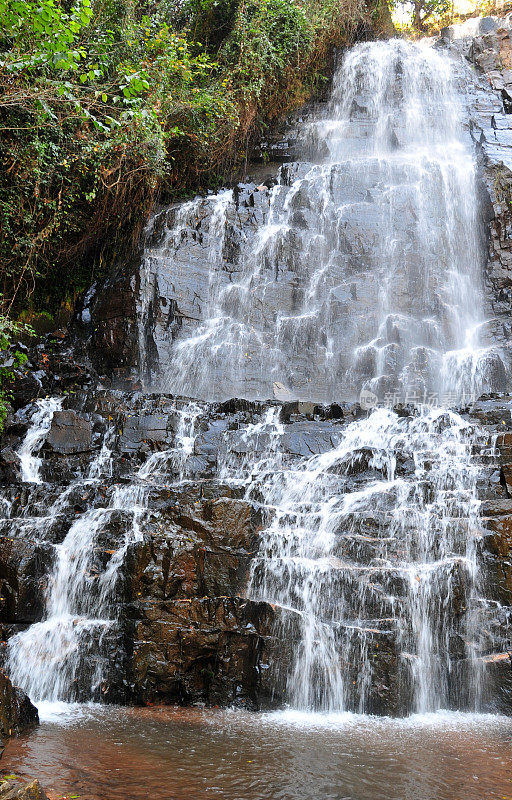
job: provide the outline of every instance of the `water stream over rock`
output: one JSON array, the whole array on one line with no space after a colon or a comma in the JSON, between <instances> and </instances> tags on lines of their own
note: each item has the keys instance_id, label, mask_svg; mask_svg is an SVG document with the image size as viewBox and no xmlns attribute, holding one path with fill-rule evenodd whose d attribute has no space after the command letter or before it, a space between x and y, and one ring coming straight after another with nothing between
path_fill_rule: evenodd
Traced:
<instances>
[{"instance_id":1,"label":"water stream over rock","mask_svg":"<svg viewBox=\"0 0 512 800\"><path fill-rule=\"evenodd\" d=\"M61 409L62 405L62 401L58 398L48 398L37 402L37 407L35 412L31 421L31 425L25 437L19 450L21 473L21 480L32 483L40 483L41 479L39 475L39 469L42 461L38 458L39 449L41 448L50 429L54 412Z\"/></svg>"},{"instance_id":2,"label":"water stream over rock","mask_svg":"<svg viewBox=\"0 0 512 800\"><path fill-rule=\"evenodd\" d=\"M509 609L493 582L481 503L509 501L507 478L496 472L498 444L511 445L496 429L505 423L502 408L477 396L506 390L510 375L505 349L489 341L483 291L485 235L477 187L477 163L461 89L461 62L426 45L394 41L361 44L348 52L335 76L330 104L300 131L306 161L285 164L273 185L240 186L168 209L153 220L139 277L138 342L146 395L116 393L62 400L40 400L19 449L22 477L33 494L45 478L56 495L41 515L35 494L1 525L18 539L46 542L47 582L41 616L13 632L8 644L7 671L35 700L168 699L283 704L305 711L410 714L448 709L478 711L495 707L495 691L484 672L505 653ZM76 428L76 442L62 442L57 426ZM58 467L58 478L49 478L41 452ZM485 513L500 516L496 505Z\"/></svg>"},{"instance_id":3,"label":"water stream over rock","mask_svg":"<svg viewBox=\"0 0 512 800\"><path fill-rule=\"evenodd\" d=\"M102 685L108 671L109 638L119 635L116 611L116 589L129 546L143 540L142 525L147 505L148 486L146 482L167 463L172 462L179 475L192 448L194 423L200 409L194 403L177 411L176 445L168 450L156 453L147 460L127 484L114 484L100 506L93 506L73 522L62 542L56 545L53 571L47 592L44 620L15 635L9 642L7 668L15 683L21 686L36 701L70 700L82 695L78 687L87 674L88 691L92 697L101 697ZM96 458L92 461L85 479L73 482L55 501L39 524L38 534L42 539L69 503L70 497L98 485L111 471L111 456L112 428L108 427ZM49 429L48 419L60 406L59 400L49 399L40 403L40 412L35 414L22 448L28 449L26 442L40 443ZM119 535L108 530L115 525L116 518L120 518ZM34 473L33 481L38 482L38 475ZM114 541L113 549L107 548Z\"/></svg>"},{"instance_id":4,"label":"water stream over rock","mask_svg":"<svg viewBox=\"0 0 512 800\"><path fill-rule=\"evenodd\" d=\"M141 308L142 331L159 298L179 297L180 323L151 345L158 357L152 373L144 344L146 370L152 385L174 393L212 401L237 396L260 399L285 391L283 398L326 402L358 396L365 387L382 399L391 393L418 402L433 395L446 405L504 388L507 376L498 351L479 342L484 319L482 284L484 233L478 204L474 147L464 123L464 99L459 91L454 63L431 47L396 41L359 45L347 55L335 77L332 98L323 117L307 125L301 136L312 161L284 165L277 184L245 198L243 188L195 200L169 214L159 241L147 250ZM196 245L208 255L198 262ZM172 303L158 310L170 315Z\"/></svg>"},{"instance_id":5,"label":"water stream over rock","mask_svg":"<svg viewBox=\"0 0 512 800\"><path fill-rule=\"evenodd\" d=\"M284 432L277 410L241 433L248 454L220 477L242 481L247 499L262 504L268 519L259 553L252 564L248 595L280 607L279 637L297 644L284 692L291 705L305 709L370 711L378 635L385 636L399 655L397 666L402 708L426 712L441 707L478 708L482 665L477 657L480 593L477 551L479 538L476 450L485 446L486 435L443 406L463 405L487 391L504 389L507 378L499 350L479 341L485 325L482 284L484 249L473 143L464 124L465 109L454 62L431 47L396 41L361 45L349 52L337 73L326 113L302 130L303 145L312 161L285 165L274 187L261 186L259 204L243 202L243 191L225 192L186 204L169 217L162 241L146 253L141 310L141 331L145 331L153 297L168 295L167 280L172 281L174 296L182 297L184 275L195 268L194 243L206 251L207 274L197 273L198 293L181 301L181 324L159 343L156 372L145 362L147 378L157 387L208 401L235 396L323 402L358 396L370 401L423 403L434 408L403 419L385 408L347 427L329 450L289 465L280 445ZM356 680L348 679L353 663L359 664ZM228 433L228 453L238 452Z\"/></svg>"}]
</instances>

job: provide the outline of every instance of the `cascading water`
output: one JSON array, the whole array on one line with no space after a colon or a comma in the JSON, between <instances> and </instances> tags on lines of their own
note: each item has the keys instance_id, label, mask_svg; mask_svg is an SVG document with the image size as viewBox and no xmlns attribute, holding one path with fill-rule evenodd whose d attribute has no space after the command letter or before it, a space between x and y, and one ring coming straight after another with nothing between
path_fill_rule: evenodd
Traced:
<instances>
[{"instance_id":1,"label":"cascading water","mask_svg":"<svg viewBox=\"0 0 512 800\"><path fill-rule=\"evenodd\" d=\"M372 692L379 641L395 652L401 711L479 707L482 667L478 655L479 592L477 466L472 455L486 446L483 435L445 406L467 403L485 391L504 389L508 377L499 352L480 338L485 334L482 282L484 255L473 145L464 122L464 99L457 87L457 64L429 46L393 41L360 45L348 53L336 75L327 113L303 131L304 148L313 161L283 166L279 181L255 210L243 208L236 193L226 192L188 203L172 218L165 239L147 254L145 275L152 299L168 296L171 281L180 323L157 348L156 368L145 370L154 386L204 400L238 397L333 401L362 396L389 406L343 429L330 451L289 463L282 451L283 430L274 412L243 432L248 448L242 462L228 440L220 478L244 484L247 498L260 505L268 517L260 551L252 566L247 596L272 603L278 609L276 631L296 648L286 683L286 698L297 708L373 710ZM207 251L208 272L195 277L204 290L187 297L184 280L186 270L195 268L193 244ZM390 406L402 401L424 405L412 416L398 416ZM253 229L236 225L252 218Z\"/></svg>"},{"instance_id":2,"label":"cascading water","mask_svg":"<svg viewBox=\"0 0 512 800\"><path fill-rule=\"evenodd\" d=\"M145 270L151 290L142 296L168 297L170 283L180 310L180 327L171 328L170 341L160 342L153 384L178 394L212 400L236 396L263 398L272 396L274 382L284 386L290 397L320 401L353 397L365 386L382 400L386 394L407 395L415 402L434 394L450 403L504 386L505 372L499 353L478 340L485 330L481 287L484 251L477 196L475 159L469 134L464 128L464 103L456 85L455 64L432 48L398 41L360 45L349 52L335 78L327 115L304 130L304 145L316 162L285 165L273 190L260 187L266 199L261 210L241 208L232 191L187 203L172 219L163 243L148 252ZM208 273L198 272L189 243L198 242L207 252ZM184 280L190 281L190 270L197 270L195 297L188 296ZM248 219L256 223L253 232L245 226L241 237L235 223Z\"/></svg>"},{"instance_id":3,"label":"cascading water","mask_svg":"<svg viewBox=\"0 0 512 800\"><path fill-rule=\"evenodd\" d=\"M22 480L31 483L37 483L41 482L39 471L41 461L38 456L39 449L41 448L50 429L53 415L57 411L61 409L62 401L57 398L47 398L42 400L37 401L37 409L33 416L30 427L18 453L20 459L20 463Z\"/></svg>"},{"instance_id":4,"label":"cascading water","mask_svg":"<svg viewBox=\"0 0 512 800\"><path fill-rule=\"evenodd\" d=\"M22 686L34 701L72 700L85 694L78 689L79 678L87 675L86 697L100 697L108 658L108 641L105 647L103 640L114 634L116 627L116 587L129 545L143 539L142 525L146 511L150 480L157 475L162 464L173 463L173 473L181 479L184 462L193 445L195 423L199 410L195 403L176 409L177 423L176 443L172 449L153 455L138 471L131 482L125 485L114 485L105 506L90 508L72 523L63 541L55 547L55 563L47 593L45 618L12 637L8 644L7 665L15 684ZM22 520L19 533L28 528L42 537L65 507L72 492L96 485L111 473L111 446L114 433L112 427L106 432L102 446L89 468L86 481L77 481L59 496L44 518L37 520ZM105 552L102 536L116 515L120 516L120 533L115 550L106 550L109 557L103 566L100 554ZM41 429L41 412L34 417L33 426ZM35 437L31 427L25 440L33 441ZM54 408L56 401L48 401L46 406Z\"/></svg>"},{"instance_id":5,"label":"cascading water","mask_svg":"<svg viewBox=\"0 0 512 800\"><path fill-rule=\"evenodd\" d=\"M258 422L225 429L221 452L215 452L218 482L233 485L264 517L260 549L252 564L246 596L273 604L276 635L292 653L287 662L272 664L276 685L284 680L283 699L298 708L389 712L375 701L376 666L383 653L393 666L385 680L397 684L395 714L444 708L478 709L481 688L479 541L478 454L488 446L482 433L444 405L464 403L484 391L504 389L507 374L498 351L486 345L481 283L483 252L476 184L476 167L453 62L430 47L395 41L360 45L349 52L336 76L327 113L302 131L310 162L284 165L275 187L258 187L260 201L242 202L240 187L172 208L154 221L140 276L139 335L141 370L147 385L195 400L170 412L176 416L173 448L151 454L126 485L111 486L108 496L77 518L55 550L55 564L47 596L45 618L9 640L9 674L35 699L73 699L79 673L87 672L91 696L99 696L104 664L97 651L116 626L115 588L129 545L141 539L151 482L187 479L203 403L232 397L337 402L362 396L388 406L334 428L318 450L291 443L279 406L266 407ZM56 401L48 401L37 413L20 451L26 480L38 481L38 451L49 429ZM102 532L115 512L126 516L116 548L98 568ZM109 432L85 482L94 484L111 472ZM66 492L49 511L48 521L61 511ZM393 412L392 406L401 401L424 405ZM164 332L158 339L152 332L157 323Z\"/></svg>"},{"instance_id":6,"label":"cascading water","mask_svg":"<svg viewBox=\"0 0 512 800\"><path fill-rule=\"evenodd\" d=\"M397 654L396 671L402 710L430 711L442 707L475 708L479 704L481 663L477 657L478 601L477 543L480 538L476 486L479 468L472 458L473 447L485 447L485 439L457 414L439 409L400 418L389 409L378 409L370 417L344 427L334 448L308 458L283 462L281 445L285 432L273 410L262 422L243 432L250 452L260 453L259 460L241 463L231 455L224 466L223 478L237 479L246 485L246 498L261 504L269 520L259 555L253 561L248 596L277 606L279 638L296 643L296 651L287 683L287 695L293 706L304 709L371 711L375 659L379 659L379 644L388 642Z\"/></svg>"}]
</instances>

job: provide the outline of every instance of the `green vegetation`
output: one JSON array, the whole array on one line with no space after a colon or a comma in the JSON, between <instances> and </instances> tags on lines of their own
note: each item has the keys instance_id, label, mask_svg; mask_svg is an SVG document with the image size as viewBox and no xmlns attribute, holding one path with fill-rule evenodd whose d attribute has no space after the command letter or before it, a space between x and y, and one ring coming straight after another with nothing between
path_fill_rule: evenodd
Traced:
<instances>
[{"instance_id":1,"label":"green vegetation","mask_svg":"<svg viewBox=\"0 0 512 800\"><path fill-rule=\"evenodd\" d=\"M27 296L39 308L54 310L56 304L82 290L113 255L138 235L157 193L172 198L219 182L233 173L245 156L248 140L256 126L303 102L322 76L330 45L350 40L356 27L369 19L361 0L197 0L158 0L151 4L136 0L45 0L0 0L0 153L3 169L0 179L0 310L5 314L25 303Z\"/></svg>"},{"instance_id":2,"label":"green vegetation","mask_svg":"<svg viewBox=\"0 0 512 800\"><path fill-rule=\"evenodd\" d=\"M8 410L8 404L11 397L11 388L16 374L16 370L19 370L27 360L27 355L19 350L11 341L22 334L31 335L32 331L28 326L12 321L5 315L0 315L0 430L1 432Z\"/></svg>"},{"instance_id":3,"label":"green vegetation","mask_svg":"<svg viewBox=\"0 0 512 800\"><path fill-rule=\"evenodd\" d=\"M42 311L58 317L94 279L103 277L112 263L128 252L137 238L157 197L165 201L226 182L240 168L256 130L305 101L324 78L332 46L349 43L379 16L380 0L369 8L360 0L152 0L0 0L0 239L0 334L5 342L17 332L10 321L40 319ZM0 372L0 388L7 381Z\"/></svg>"},{"instance_id":4,"label":"green vegetation","mask_svg":"<svg viewBox=\"0 0 512 800\"><path fill-rule=\"evenodd\" d=\"M431 26L438 24L449 24L449 19L453 14L453 0L394 0L391 5L401 22L399 26L403 31L412 35L419 34L424 34L428 32Z\"/></svg>"}]
</instances>

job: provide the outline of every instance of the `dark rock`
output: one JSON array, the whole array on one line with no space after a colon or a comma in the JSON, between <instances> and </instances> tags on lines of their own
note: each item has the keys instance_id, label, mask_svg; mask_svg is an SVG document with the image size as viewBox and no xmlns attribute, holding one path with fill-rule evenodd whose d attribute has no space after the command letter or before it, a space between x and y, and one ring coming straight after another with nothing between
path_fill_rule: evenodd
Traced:
<instances>
[{"instance_id":1,"label":"dark rock","mask_svg":"<svg viewBox=\"0 0 512 800\"><path fill-rule=\"evenodd\" d=\"M234 703L258 707L259 666L264 639L272 613L269 605L233 598L205 598L152 604L145 609L144 617L136 626L136 638L134 643L133 670L138 700L144 702L153 701L158 698L167 702L190 702L201 701L225 705Z\"/></svg>"},{"instance_id":2,"label":"dark rock","mask_svg":"<svg viewBox=\"0 0 512 800\"><path fill-rule=\"evenodd\" d=\"M158 414L150 414L142 416L129 416L126 420L123 427L123 432L120 441L120 450L127 453L134 453L138 451L143 443L157 444L170 446L172 438L173 431L168 425L168 415L162 413Z\"/></svg>"},{"instance_id":3,"label":"dark rock","mask_svg":"<svg viewBox=\"0 0 512 800\"><path fill-rule=\"evenodd\" d=\"M0 620L5 623L32 623L40 620L43 612L45 591L47 586L47 576L53 563L54 555L53 547L47 543L1 536L0 541Z\"/></svg>"},{"instance_id":4,"label":"dark rock","mask_svg":"<svg viewBox=\"0 0 512 800\"><path fill-rule=\"evenodd\" d=\"M32 728L39 723L37 709L32 704L27 696L17 687L13 686L9 678L0 670L0 736L5 737L13 735L18 735Z\"/></svg>"},{"instance_id":5,"label":"dark rock","mask_svg":"<svg viewBox=\"0 0 512 800\"><path fill-rule=\"evenodd\" d=\"M91 450L92 438L92 430L90 421L80 416L75 412L71 410L63 410L54 413L50 430L46 439L46 446L57 453L62 454L70 454L83 452Z\"/></svg>"},{"instance_id":6,"label":"dark rock","mask_svg":"<svg viewBox=\"0 0 512 800\"><path fill-rule=\"evenodd\" d=\"M493 653L482 658L485 668L485 681L483 703L486 710L495 713L510 714L510 710L512 702L512 651L508 652L503 652Z\"/></svg>"},{"instance_id":7,"label":"dark rock","mask_svg":"<svg viewBox=\"0 0 512 800\"><path fill-rule=\"evenodd\" d=\"M93 346L92 355L97 368L111 378L117 374L126 376L137 360L137 335L136 306L134 289L135 269L131 269L130 265L125 265L118 275L111 279L96 296L88 309L93 324ZM137 255L135 261L138 267L140 261Z\"/></svg>"},{"instance_id":8,"label":"dark rock","mask_svg":"<svg viewBox=\"0 0 512 800\"><path fill-rule=\"evenodd\" d=\"M4 447L0 452L0 474L2 477L2 481L4 484L20 482L21 478L20 461L18 454L10 447Z\"/></svg>"},{"instance_id":9,"label":"dark rock","mask_svg":"<svg viewBox=\"0 0 512 800\"><path fill-rule=\"evenodd\" d=\"M20 408L26 405L39 396L42 392L42 383L35 373L30 371L16 371L14 380L11 391L11 401L15 410Z\"/></svg>"}]
</instances>

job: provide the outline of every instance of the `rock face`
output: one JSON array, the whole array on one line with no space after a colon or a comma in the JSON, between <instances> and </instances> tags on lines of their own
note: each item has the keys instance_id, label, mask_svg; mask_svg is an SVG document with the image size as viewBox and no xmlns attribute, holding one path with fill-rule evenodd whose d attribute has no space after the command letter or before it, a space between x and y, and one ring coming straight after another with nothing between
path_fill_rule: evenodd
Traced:
<instances>
[{"instance_id":1,"label":"rock face","mask_svg":"<svg viewBox=\"0 0 512 800\"><path fill-rule=\"evenodd\" d=\"M33 727L38 724L39 720L37 710L32 704L29 699L19 688L15 687L4 673L0 671L0 734L3 738L12 735L18 735L29 730Z\"/></svg>"},{"instance_id":2,"label":"rock face","mask_svg":"<svg viewBox=\"0 0 512 800\"><path fill-rule=\"evenodd\" d=\"M26 624L36 621L41 618L43 598L46 586L46 576L53 563L53 548L47 543L22 539L13 539L4 535L0 540L0 600L3 622L9 624L15 622Z\"/></svg>"},{"instance_id":3,"label":"rock face","mask_svg":"<svg viewBox=\"0 0 512 800\"><path fill-rule=\"evenodd\" d=\"M2 523L0 542L1 620L6 638L45 617L44 601L55 565L55 545L63 542L78 520L94 519L95 508L102 514L90 563L90 592L127 536L133 534L134 516L132 505L116 509L115 491L133 481L145 491L141 536L129 544L116 583L111 612L114 622L108 635L93 643L70 689L70 699L88 699L91 695L90 666L101 662L104 676L93 692L94 698L119 702L208 702L218 704L239 703L254 707L273 703L278 691L264 664L284 659L282 643L274 641L272 627L275 611L267 604L244 599L251 560L259 546L259 534L264 524L260 508L243 498L243 491L218 479L226 453L226 434L260 419L268 406L238 401L199 408L193 403L193 414L197 415L193 446L184 465L180 450L172 451L183 438L183 414L191 404L165 396L146 396L96 390L68 395L64 411L57 411L40 450L40 474L46 483L20 485L14 474L1 495L7 514ZM282 407L289 430L286 446L292 458L331 447L336 427L360 413L359 407L307 408L309 417L297 415L298 404ZM8 422L4 435L16 452L26 434L25 411ZM248 450L242 435L230 443L236 458L243 460ZM156 472L140 472L153 460ZM91 462L98 464L98 473L91 477ZM314 412L322 418L310 425Z\"/></svg>"},{"instance_id":4,"label":"rock face","mask_svg":"<svg viewBox=\"0 0 512 800\"><path fill-rule=\"evenodd\" d=\"M285 610L246 596L249 576L270 516L260 496L248 498L236 470L259 454L247 432L259 427L269 411L279 414L284 464L291 465L334 448L341 430L366 414L358 404L321 404L291 401L267 402L236 400L207 404L159 393L141 393L138 367L153 371L178 331L191 325L204 312L209 239L216 236L213 204L207 198L196 202L197 218L179 244L178 258L158 264L160 250L182 210L176 206L157 215L148 234L147 261L125 266L102 291L90 294L75 328L81 333L72 343L49 338L30 352L26 378L17 387L0 448L0 507L0 620L4 642L46 619L56 560L56 547L76 530L85 538L91 525L95 526L82 572L85 597L95 600L108 595L100 610L109 616L101 630L87 601L72 611L70 626L76 631L83 616L93 623L82 635L83 654L69 682L66 699L132 702L234 703L252 708L279 705L299 638ZM460 79L468 82L469 130L480 156L482 199L488 221L490 256L487 271L488 338L508 350L511 338L512 268L512 164L509 120L512 109L512 47L509 21L484 23L479 34L453 40L448 31L438 45L476 66L477 74L461 62ZM511 627L512 603L512 397L504 393L484 398L461 411L465 419L484 427L489 443L473 455L480 468L482 596L484 631L480 633L478 657L485 668L484 708L512 711ZM407 706L399 679L400 659L395 620L391 615L371 628L369 646L376 671L368 709L374 713L404 714ZM226 283L236 274L240 242L251 242L270 204L271 166L251 182L234 187L232 217L223 248ZM19 451L31 424L35 396L58 395L64 401L38 446L40 483L22 484ZM376 303L376 288L364 277L330 294L331 311L349 313L355 296ZM343 257L370 260L374 241L370 202L366 196L357 201L365 210L364 235L356 235L361 252L344 252ZM363 447L349 477L353 487L362 487L377 474L373 452ZM386 516L369 506L361 543L371 558L377 530L386 530ZM280 274L274 304L299 302L295 272ZM287 162L298 142L293 130L269 147L276 161ZM448 643L458 671L467 669L460 635ZM459 618L464 612L464 590L454 573L453 614ZM289 188L301 173L301 163L283 166L283 183ZM346 679L354 686L360 678L358 662L347 664ZM300 344L307 363L311 341L320 344L316 330ZM398 459L399 474L410 477L414 464ZM308 228L299 208L292 221L298 231ZM17 699L20 719L31 717L25 700ZM496 361L494 385L504 389L500 363ZM16 691L5 682L6 697L17 698ZM146 306L140 307L140 289L144 282ZM398 415L411 415L411 408L398 407ZM287 244L300 255L296 240Z\"/></svg>"},{"instance_id":5,"label":"rock face","mask_svg":"<svg viewBox=\"0 0 512 800\"><path fill-rule=\"evenodd\" d=\"M259 503L246 498L243 485L237 486L237 466L254 457L254 443L245 433L275 408L283 426L283 457L290 463L331 450L345 426L365 414L358 405L315 406L301 403L271 404L236 401L220 404L199 404L162 395L140 395L96 390L73 394L65 399L62 413L66 422L66 436L74 443L85 429L91 433L89 457L72 447L61 453L53 444L53 424L39 453L45 483L20 486L15 479L2 490L3 503L11 509L0 536L1 618L5 639L44 617L44 595L55 567L54 545L63 541L77 520L99 520L86 570L88 590L94 597L117 552L123 552L108 609L112 622L107 633L82 644L84 654L66 698L126 702L199 702L255 708L279 705L298 639L286 619L286 636L280 636L282 610L246 597L250 568L268 519ZM486 707L510 712L512 705L508 657L512 603L512 501L509 493L512 470L512 426L509 397L481 400L463 414L496 437L496 448L474 456L481 464L480 492L484 533L481 556L486 602L486 638L480 657L486 662ZM388 626L371 633L376 668L369 708L375 713L405 713L404 693L400 683L398 642ZM355 488L376 477L371 454L362 451L350 478ZM24 437L21 414L8 425L5 435L17 450ZM364 523L371 550L371 531L383 524L378 511L369 508ZM120 508L115 498L121 487L128 487L134 500ZM357 683L358 664L352 664L349 678ZM413 465L405 462L399 468L404 476ZM67 489L63 492L63 457ZM268 446L265 436L256 447ZM91 475L91 462L96 463L97 471ZM454 640L454 659L459 645Z\"/></svg>"},{"instance_id":6,"label":"rock face","mask_svg":"<svg viewBox=\"0 0 512 800\"><path fill-rule=\"evenodd\" d=\"M487 336L504 347L509 347L512 330L511 316L512 306L512 220L510 204L512 184L512 18L509 14L504 18L486 18L469 21L466 25L455 29L455 38L449 43L449 37L445 41L445 45L462 54L476 69L479 80L469 87L471 114L471 134L480 153L483 188L482 202L486 219L489 225L489 256L487 266L487 305L490 318Z\"/></svg>"}]
</instances>

